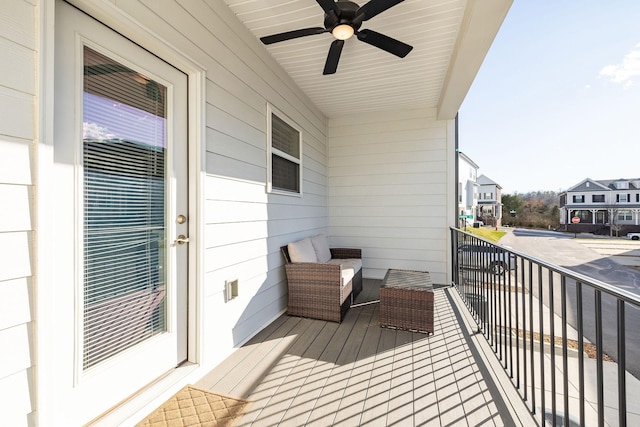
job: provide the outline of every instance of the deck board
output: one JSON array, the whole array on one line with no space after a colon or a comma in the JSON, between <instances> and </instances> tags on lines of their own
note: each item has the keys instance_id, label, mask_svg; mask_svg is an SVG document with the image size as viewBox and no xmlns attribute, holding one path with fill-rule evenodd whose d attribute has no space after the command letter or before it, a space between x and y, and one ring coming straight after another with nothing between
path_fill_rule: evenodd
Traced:
<instances>
[{"instance_id":1,"label":"deck board","mask_svg":"<svg viewBox=\"0 0 640 427\"><path fill-rule=\"evenodd\" d=\"M431 335L379 327L379 281L366 279L363 291L340 324L331 322L282 316L258 334L199 382L198 386L250 400L252 404L238 426L406 426L511 425L511 419L505 420L494 401L503 397L492 394L479 368L469 348L470 334L464 332L447 293L453 289L435 289L435 333Z\"/></svg>"}]
</instances>

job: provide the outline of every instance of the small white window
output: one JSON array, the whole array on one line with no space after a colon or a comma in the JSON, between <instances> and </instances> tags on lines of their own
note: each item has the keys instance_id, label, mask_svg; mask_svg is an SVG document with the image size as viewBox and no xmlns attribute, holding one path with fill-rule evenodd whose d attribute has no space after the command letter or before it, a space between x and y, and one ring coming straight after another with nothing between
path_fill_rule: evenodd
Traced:
<instances>
[{"instance_id":1,"label":"small white window","mask_svg":"<svg viewBox=\"0 0 640 427\"><path fill-rule=\"evenodd\" d=\"M633 219L633 217L632 212L628 211L622 211L618 213L618 220L623 221L632 221Z\"/></svg>"},{"instance_id":2,"label":"small white window","mask_svg":"<svg viewBox=\"0 0 640 427\"><path fill-rule=\"evenodd\" d=\"M297 125L284 115L268 105L267 110L268 168L267 191L298 195L302 193L302 134Z\"/></svg>"},{"instance_id":3,"label":"small white window","mask_svg":"<svg viewBox=\"0 0 640 427\"><path fill-rule=\"evenodd\" d=\"M619 189L629 189L629 182L627 181L619 181L615 183L616 188Z\"/></svg>"}]
</instances>

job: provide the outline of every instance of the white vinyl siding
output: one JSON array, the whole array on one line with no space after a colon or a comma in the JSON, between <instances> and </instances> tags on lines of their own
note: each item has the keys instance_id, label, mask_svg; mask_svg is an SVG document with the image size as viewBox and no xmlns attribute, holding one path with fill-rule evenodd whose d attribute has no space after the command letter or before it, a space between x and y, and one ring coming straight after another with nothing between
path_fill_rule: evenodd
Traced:
<instances>
[{"instance_id":1,"label":"white vinyl siding","mask_svg":"<svg viewBox=\"0 0 640 427\"><path fill-rule=\"evenodd\" d=\"M445 283L447 279L447 227L455 212L454 195L455 177L449 174L447 138L447 121L437 121L433 110L406 110L402 111L344 117L330 120L330 156L329 160L330 182L330 235L334 246L363 248L363 277L382 278L390 267L431 271L434 283Z\"/></svg>"},{"instance_id":2,"label":"white vinyl siding","mask_svg":"<svg viewBox=\"0 0 640 427\"><path fill-rule=\"evenodd\" d=\"M0 4L0 107L0 230L0 349L0 395L5 404L0 404L3 425L28 426L33 418L34 356L32 298L34 292L33 285L34 215L32 169L34 163L35 113L36 93L35 64L35 5L22 0L3 0Z\"/></svg>"}]
</instances>

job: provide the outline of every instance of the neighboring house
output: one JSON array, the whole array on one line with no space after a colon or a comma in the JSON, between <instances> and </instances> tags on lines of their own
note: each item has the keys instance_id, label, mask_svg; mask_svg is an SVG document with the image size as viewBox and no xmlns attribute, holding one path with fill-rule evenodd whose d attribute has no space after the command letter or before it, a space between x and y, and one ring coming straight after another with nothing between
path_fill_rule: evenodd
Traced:
<instances>
[{"instance_id":1,"label":"neighboring house","mask_svg":"<svg viewBox=\"0 0 640 427\"><path fill-rule=\"evenodd\" d=\"M0 180L0 385L1 424L9 426L80 426L108 413L104 425L130 425L188 383L197 381L260 330L287 311L287 285L280 247L300 238L325 232L333 245L362 248L364 277L381 279L389 268L429 270L435 283L452 283L450 226L457 226L456 175L456 114L510 6L512 0L433 2L422 0L401 3L369 23L407 42L415 40L413 52L403 60L352 39L336 76L321 75L331 34L264 47L259 36L292 30L324 18L316 2L209 0L186 1L98 0L3 0L0 4ZM300 8L296 21L277 15L288 3Z\"/></svg>"},{"instance_id":2,"label":"neighboring house","mask_svg":"<svg viewBox=\"0 0 640 427\"><path fill-rule=\"evenodd\" d=\"M483 221L486 225L498 226L501 224L502 214L501 191L503 187L484 175L480 175L477 180L479 186L478 191L478 204L477 217Z\"/></svg>"},{"instance_id":3,"label":"neighboring house","mask_svg":"<svg viewBox=\"0 0 640 427\"><path fill-rule=\"evenodd\" d=\"M473 223L477 218L478 190L479 186L477 182L478 165L469 157L462 152L458 152L458 213L460 217L465 216L464 220L468 223Z\"/></svg>"},{"instance_id":4,"label":"neighboring house","mask_svg":"<svg viewBox=\"0 0 640 427\"><path fill-rule=\"evenodd\" d=\"M640 231L640 178L608 180L594 180L587 178L564 192L560 194L560 224L573 231L575 230L607 234L625 234L630 231ZM578 218L580 222L576 222L574 218Z\"/></svg>"}]
</instances>

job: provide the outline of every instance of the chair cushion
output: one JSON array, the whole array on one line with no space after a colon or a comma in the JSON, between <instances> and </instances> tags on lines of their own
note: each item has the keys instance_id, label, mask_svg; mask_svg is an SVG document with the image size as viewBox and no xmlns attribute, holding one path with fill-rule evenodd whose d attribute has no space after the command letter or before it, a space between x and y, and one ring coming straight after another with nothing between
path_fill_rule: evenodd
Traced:
<instances>
[{"instance_id":1,"label":"chair cushion","mask_svg":"<svg viewBox=\"0 0 640 427\"><path fill-rule=\"evenodd\" d=\"M290 258L292 263L314 262L318 262L315 250L309 238L306 238L299 241L288 244L288 250Z\"/></svg>"},{"instance_id":2,"label":"chair cushion","mask_svg":"<svg viewBox=\"0 0 640 427\"><path fill-rule=\"evenodd\" d=\"M320 234L315 236L311 237L311 242L315 251L318 262L323 263L327 263L331 258L331 254L327 238L324 234Z\"/></svg>"},{"instance_id":3,"label":"chair cushion","mask_svg":"<svg viewBox=\"0 0 640 427\"><path fill-rule=\"evenodd\" d=\"M343 286L354 277L357 272L361 270L362 266L362 259L332 259L328 263L333 264L340 265L341 271L341 277L343 282Z\"/></svg>"}]
</instances>

